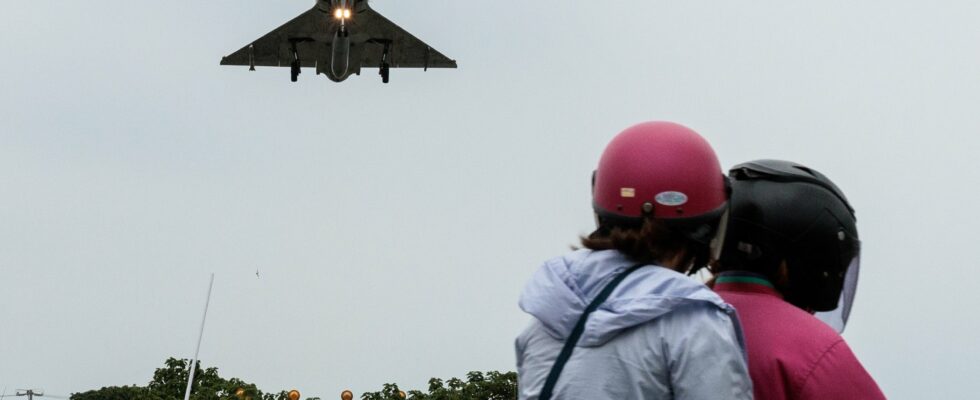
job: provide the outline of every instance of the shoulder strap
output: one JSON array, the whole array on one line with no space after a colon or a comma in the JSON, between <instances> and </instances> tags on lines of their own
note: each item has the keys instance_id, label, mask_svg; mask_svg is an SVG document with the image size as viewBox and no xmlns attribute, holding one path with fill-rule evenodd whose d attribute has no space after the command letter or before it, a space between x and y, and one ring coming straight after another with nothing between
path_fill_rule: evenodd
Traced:
<instances>
[{"instance_id":1,"label":"shoulder strap","mask_svg":"<svg viewBox=\"0 0 980 400\"><path fill-rule=\"evenodd\" d=\"M632 267L621 273L605 286L602 290L592 301L583 312L569 336L566 340L562 349L551 369L540 394L538 400L550 400L553 391L559 377L565 365L571 357L573 351L584 332L585 326L589 316L593 312L607 299L615 288L629 275L645 265L640 264Z\"/></svg>"}]
</instances>

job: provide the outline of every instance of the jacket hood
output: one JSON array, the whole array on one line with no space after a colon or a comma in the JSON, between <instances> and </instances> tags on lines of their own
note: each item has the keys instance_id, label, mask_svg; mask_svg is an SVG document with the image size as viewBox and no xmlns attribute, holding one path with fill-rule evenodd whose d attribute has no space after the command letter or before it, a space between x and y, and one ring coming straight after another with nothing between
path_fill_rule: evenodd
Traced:
<instances>
[{"instance_id":1,"label":"jacket hood","mask_svg":"<svg viewBox=\"0 0 980 400\"><path fill-rule=\"evenodd\" d=\"M536 317L544 326L550 335L560 340L567 338L587 306L611 280L630 267L637 265L615 250L594 251L588 250L578 250L567 255L546 261L537 271L525 287L519 303L522 310ZM579 346L599 346L610 340L623 330L651 321L678 308L695 305L716 307L731 313L732 308L706 286L682 274L664 267L649 265L632 273L614 290L606 301L590 316L583 334L579 342Z\"/></svg>"}]
</instances>

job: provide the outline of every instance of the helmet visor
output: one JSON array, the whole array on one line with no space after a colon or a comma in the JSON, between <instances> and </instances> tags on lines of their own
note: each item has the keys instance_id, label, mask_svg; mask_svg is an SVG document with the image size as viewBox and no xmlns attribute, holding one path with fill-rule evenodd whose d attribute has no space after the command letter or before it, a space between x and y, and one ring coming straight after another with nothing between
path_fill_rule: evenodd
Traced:
<instances>
[{"instance_id":1,"label":"helmet visor","mask_svg":"<svg viewBox=\"0 0 980 400\"><path fill-rule=\"evenodd\" d=\"M818 312L813 314L819 319L829 325L839 333L842 333L847 323L856 292L860 266L860 252L850 262L846 271L843 285L836 309L824 312Z\"/></svg>"}]
</instances>

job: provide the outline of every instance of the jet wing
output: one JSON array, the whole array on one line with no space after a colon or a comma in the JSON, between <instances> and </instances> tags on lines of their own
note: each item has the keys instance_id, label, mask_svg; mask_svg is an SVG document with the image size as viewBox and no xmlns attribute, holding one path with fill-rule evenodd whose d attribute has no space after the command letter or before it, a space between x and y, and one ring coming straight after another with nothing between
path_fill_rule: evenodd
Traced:
<instances>
[{"instance_id":1,"label":"jet wing","mask_svg":"<svg viewBox=\"0 0 980 400\"><path fill-rule=\"evenodd\" d=\"M289 66L293 59L293 52L294 48L298 55L303 67L315 67L317 55L326 49L318 49L314 42L326 42L328 48L330 40L327 27L323 22L333 20L316 6L235 52L221 59L221 65Z\"/></svg>"},{"instance_id":2,"label":"jet wing","mask_svg":"<svg viewBox=\"0 0 980 400\"><path fill-rule=\"evenodd\" d=\"M366 46L361 55L360 61L361 67L377 67L381 64L384 47L384 42L390 45L388 61L391 68L457 68L456 61L447 57L389 20L368 6L364 11L358 13L354 16L352 30L356 35L365 34L370 38L367 42L379 44L375 46Z\"/></svg>"}]
</instances>

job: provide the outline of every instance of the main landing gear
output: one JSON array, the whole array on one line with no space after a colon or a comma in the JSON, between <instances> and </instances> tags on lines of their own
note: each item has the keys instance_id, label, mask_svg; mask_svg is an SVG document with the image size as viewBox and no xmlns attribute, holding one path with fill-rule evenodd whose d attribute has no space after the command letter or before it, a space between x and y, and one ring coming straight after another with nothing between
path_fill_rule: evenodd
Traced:
<instances>
[{"instance_id":1,"label":"main landing gear","mask_svg":"<svg viewBox=\"0 0 980 400\"><path fill-rule=\"evenodd\" d=\"M297 59L291 63L291 80L292 82L296 82L298 81L298 77L301 72L301 65L300 61Z\"/></svg>"},{"instance_id":2,"label":"main landing gear","mask_svg":"<svg viewBox=\"0 0 980 400\"><path fill-rule=\"evenodd\" d=\"M389 56L390 42L385 41L384 46L381 63L379 69L379 74L382 78L383 83L387 84L389 82L390 72L390 63L388 62Z\"/></svg>"},{"instance_id":3,"label":"main landing gear","mask_svg":"<svg viewBox=\"0 0 980 400\"><path fill-rule=\"evenodd\" d=\"M379 73L381 75L383 83L387 83L389 82L390 70L390 66L387 62L382 62Z\"/></svg>"},{"instance_id":4,"label":"main landing gear","mask_svg":"<svg viewBox=\"0 0 980 400\"><path fill-rule=\"evenodd\" d=\"M296 47L296 41L291 41L291 48L293 56L293 60L291 63L291 82L297 82L299 74L301 73L301 64Z\"/></svg>"}]
</instances>

